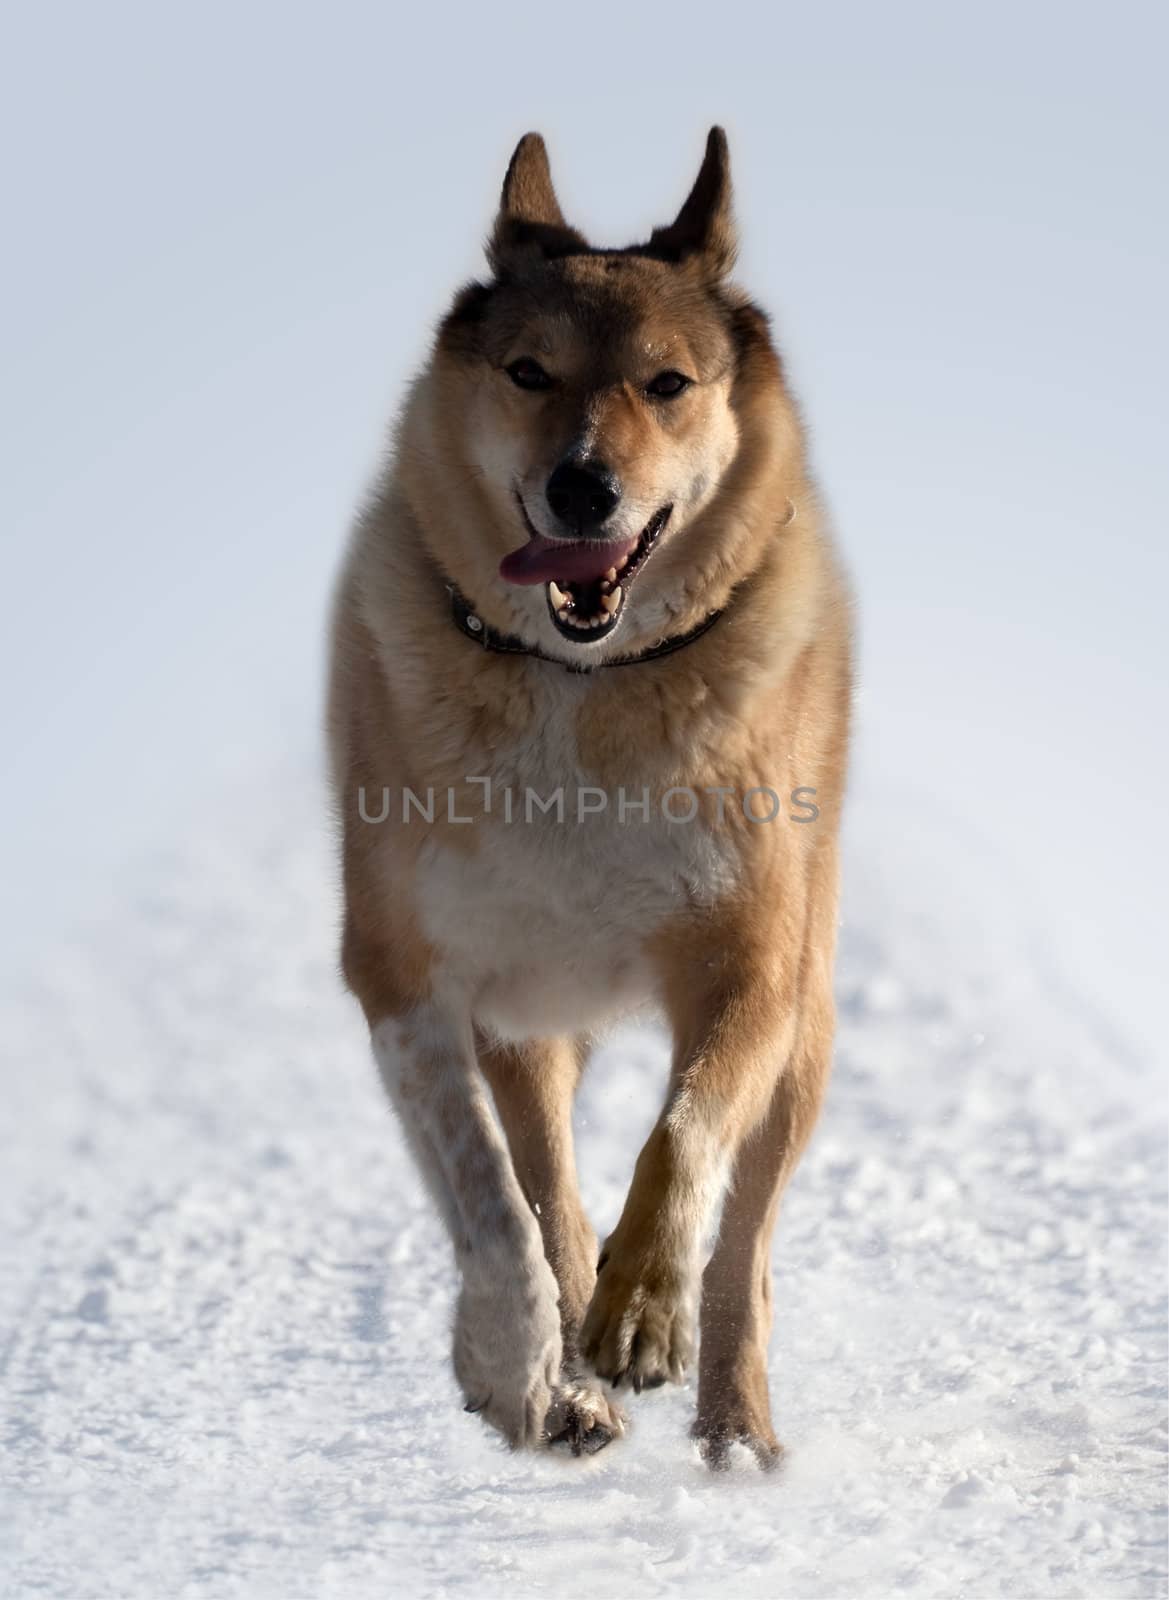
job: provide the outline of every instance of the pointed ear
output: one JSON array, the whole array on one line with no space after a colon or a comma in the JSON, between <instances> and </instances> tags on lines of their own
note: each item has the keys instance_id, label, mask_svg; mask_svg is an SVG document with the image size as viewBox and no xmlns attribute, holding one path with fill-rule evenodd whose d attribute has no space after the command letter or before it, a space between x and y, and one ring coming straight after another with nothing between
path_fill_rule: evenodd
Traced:
<instances>
[{"instance_id":1,"label":"pointed ear","mask_svg":"<svg viewBox=\"0 0 1169 1600\"><path fill-rule=\"evenodd\" d=\"M499 210L488 246L488 257L498 273L508 261L519 255L542 254L549 257L588 247L584 238L566 223L554 190L544 139L536 132L525 134L516 147L504 179Z\"/></svg>"},{"instance_id":2,"label":"pointed ear","mask_svg":"<svg viewBox=\"0 0 1169 1600\"><path fill-rule=\"evenodd\" d=\"M737 237L732 214L732 196L728 147L724 129L715 125L709 132L704 159L693 187L672 225L654 230L649 244L652 251L674 261L697 260L706 274L713 280L724 278L732 269L737 249Z\"/></svg>"}]
</instances>

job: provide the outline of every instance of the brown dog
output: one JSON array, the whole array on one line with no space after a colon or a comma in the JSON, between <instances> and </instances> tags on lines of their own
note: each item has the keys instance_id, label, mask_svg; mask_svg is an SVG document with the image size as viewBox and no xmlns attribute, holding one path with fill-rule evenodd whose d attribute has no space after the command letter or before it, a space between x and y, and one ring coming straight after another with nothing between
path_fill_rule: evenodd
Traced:
<instances>
[{"instance_id":1,"label":"brown dog","mask_svg":"<svg viewBox=\"0 0 1169 1600\"><path fill-rule=\"evenodd\" d=\"M726 140L714 128L696 185L674 222L634 249L596 250L563 221L540 137L523 138L509 168L490 248L492 279L459 292L403 411L392 461L357 528L336 598L330 712L333 777L343 827L345 976L368 1016L378 1068L452 1239L462 1279L454 1339L454 1366L468 1403L516 1445L560 1438L591 1450L624 1430L624 1416L587 1373L639 1388L683 1376L693 1351L697 1288L702 1292L696 1435L713 1464L742 1440L765 1465L778 1457L765 1377L771 1310L770 1240L778 1204L817 1115L830 1063L837 851L850 699L850 604L818 511L799 420L761 312L727 282L734 253ZM577 1194L570 1107L592 1036L613 1019L650 1003L665 1013L675 1053L663 1111L638 1161L622 1216L600 1253ZM703 1271L701 1242L722 1199L717 1242Z\"/></svg>"}]
</instances>

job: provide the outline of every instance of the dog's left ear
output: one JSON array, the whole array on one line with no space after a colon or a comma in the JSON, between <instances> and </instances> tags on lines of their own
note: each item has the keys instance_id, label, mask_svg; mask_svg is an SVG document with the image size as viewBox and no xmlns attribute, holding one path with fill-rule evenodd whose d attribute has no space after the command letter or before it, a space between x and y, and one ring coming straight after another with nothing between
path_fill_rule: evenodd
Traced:
<instances>
[{"instance_id":1,"label":"dog's left ear","mask_svg":"<svg viewBox=\"0 0 1169 1600\"><path fill-rule=\"evenodd\" d=\"M728 146L724 129L715 125L709 132L704 159L693 188L674 221L667 227L654 229L649 246L655 253L677 262L696 260L710 280L719 280L731 273L737 250L737 236L732 213L732 193Z\"/></svg>"},{"instance_id":2,"label":"dog's left ear","mask_svg":"<svg viewBox=\"0 0 1169 1600\"><path fill-rule=\"evenodd\" d=\"M517 256L539 254L547 257L588 248L584 237L566 223L553 187L546 147L542 136L532 131L521 139L514 152L504 179L499 210L488 246L488 257L496 273Z\"/></svg>"}]
</instances>

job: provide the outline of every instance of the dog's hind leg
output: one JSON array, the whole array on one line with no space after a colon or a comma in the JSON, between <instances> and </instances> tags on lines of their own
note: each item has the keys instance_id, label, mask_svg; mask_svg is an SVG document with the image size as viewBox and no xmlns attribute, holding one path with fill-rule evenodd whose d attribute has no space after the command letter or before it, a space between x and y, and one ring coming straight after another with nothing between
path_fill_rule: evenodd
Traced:
<instances>
[{"instance_id":1,"label":"dog's hind leg","mask_svg":"<svg viewBox=\"0 0 1169 1600\"><path fill-rule=\"evenodd\" d=\"M721 1219L716 1245L703 1276L698 1408L693 1431L705 1459L715 1468L726 1464L731 1444L737 1441L750 1447L763 1467L773 1465L782 1453L771 1424L766 1358L773 1317L771 1242L782 1194L799 1161L817 1119L830 1071L835 1017L831 982L836 915L836 860L834 851L824 853L810 886L809 907L798 981L796 1043L776 1082L764 1121L740 1148Z\"/></svg>"},{"instance_id":2,"label":"dog's hind leg","mask_svg":"<svg viewBox=\"0 0 1169 1600\"><path fill-rule=\"evenodd\" d=\"M545 1252L558 1282L564 1353L567 1359L576 1357L580 1325L596 1280L597 1239L584 1213L577 1185L571 1121L572 1102L583 1065L582 1054L570 1039L480 1044L479 1061L491 1089L508 1142L516 1176L541 1229Z\"/></svg>"},{"instance_id":3,"label":"dog's hind leg","mask_svg":"<svg viewBox=\"0 0 1169 1600\"><path fill-rule=\"evenodd\" d=\"M625 1418L617 1404L583 1379L578 1369L580 1327L596 1281L597 1239L583 1209L577 1183L571 1119L573 1099L584 1062L584 1045L567 1038L508 1043L480 1043L479 1057L507 1137L517 1178L540 1226L545 1252L558 1282L564 1361L562 1380L549 1417L549 1432L578 1450L594 1451L624 1431Z\"/></svg>"},{"instance_id":4,"label":"dog's hind leg","mask_svg":"<svg viewBox=\"0 0 1169 1600\"><path fill-rule=\"evenodd\" d=\"M831 993L804 1007L796 1050L778 1078L766 1119L740 1150L723 1210L716 1246L703 1274L698 1406L693 1433L708 1464L716 1468L727 1464L731 1444L739 1442L751 1448L761 1466L771 1467L782 1453L772 1426L767 1375L767 1355L773 1315L771 1241L782 1192L796 1166L816 1120L829 1067L832 1031Z\"/></svg>"}]
</instances>

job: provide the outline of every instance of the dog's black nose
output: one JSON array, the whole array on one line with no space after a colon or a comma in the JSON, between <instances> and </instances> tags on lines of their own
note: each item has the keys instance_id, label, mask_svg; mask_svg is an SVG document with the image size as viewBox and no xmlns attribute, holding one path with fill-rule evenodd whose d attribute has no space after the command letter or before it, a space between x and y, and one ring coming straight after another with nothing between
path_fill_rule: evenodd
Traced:
<instances>
[{"instance_id":1,"label":"dog's black nose","mask_svg":"<svg viewBox=\"0 0 1169 1600\"><path fill-rule=\"evenodd\" d=\"M562 463L553 472L546 486L546 498L555 516L578 536L596 529L605 521L620 500L620 487L617 479L608 468L598 463L582 464Z\"/></svg>"}]
</instances>

